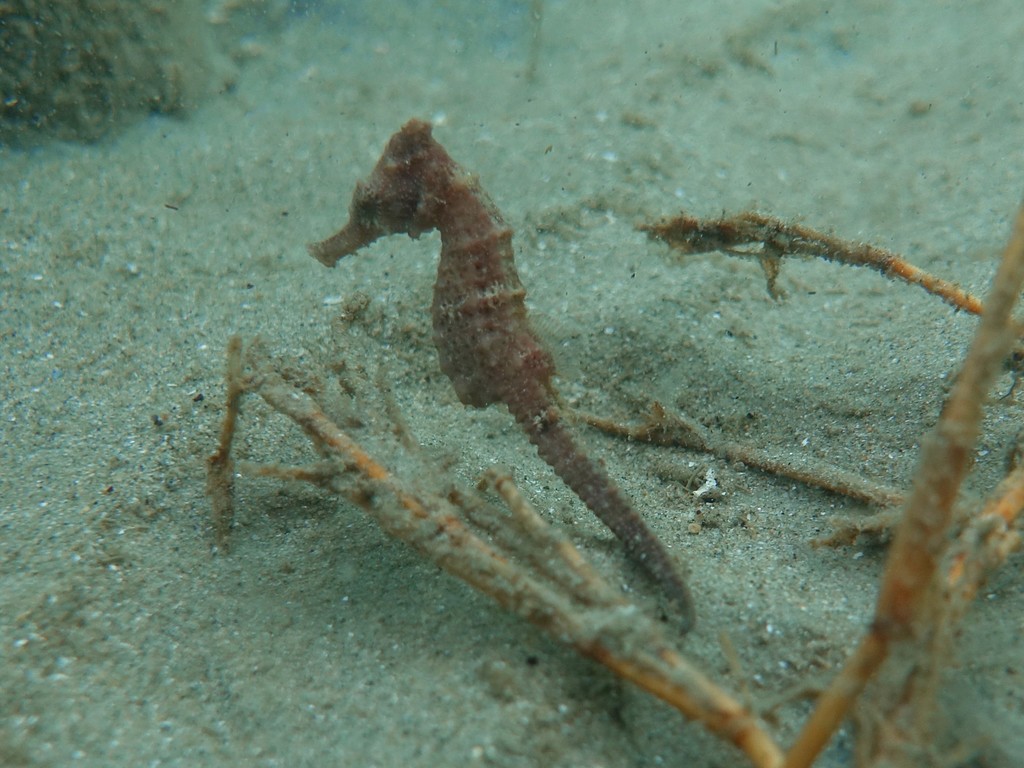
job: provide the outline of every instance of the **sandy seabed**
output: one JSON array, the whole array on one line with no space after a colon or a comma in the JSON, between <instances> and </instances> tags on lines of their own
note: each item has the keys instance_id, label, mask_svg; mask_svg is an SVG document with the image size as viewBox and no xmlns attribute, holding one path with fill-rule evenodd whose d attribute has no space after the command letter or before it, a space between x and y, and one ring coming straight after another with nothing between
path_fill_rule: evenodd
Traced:
<instances>
[{"instance_id":1,"label":"sandy seabed","mask_svg":"<svg viewBox=\"0 0 1024 768\"><path fill-rule=\"evenodd\" d=\"M635 224L685 209L705 217L752 208L891 249L974 292L985 292L1024 188L1023 7L1015 0L965 4L847 2L547 2L533 77L527 5L396 4L386 12L321 6L251 44L236 86L183 119L151 118L103 144L0 151L0 414L0 764L18 766L464 766L733 766L743 758L664 706L501 610L382 534L357 508L310 487L240 479L231 554L215 554L204 480L224 404L224 349L231 333L254 339L330 386L351 433L407 481L432 490L471 483L488 466L512 467L527 496L607 573L655 611L656 595L631 569L615 540L557 480L502 409L468 410L458 403L430 345L429 310L438 238L390 238L327 272L302 247L342 225L353 182L369 173L386 139L410 116L434 120L436 138L481 181L516 232L517 259L534 321L557 355L562 395L580 410L635 421L654 399L787 461L831 464L901 488L913 474L920 435L932 424L976 322L923 293L868 272L816 262L787 263L780 280L786 299L770 299L757 264L716 254L681 261L636 231ZM623 442L590 430L583 436L691 576L701 622L681 646L708 671L764 708L800 685L822 685L850 651L870 617L885 546L868 538L850 547L813 549L834 518L871 512L853 501L701 455ZM962 746L966 765L1010 768L1024 751L1024 582L1017 553L987 586L965 625L940 696L942 736ZM963 507L969 509L997 483L1022 413L1016 401L992 401ZM294 429L255 401L244 405L240 452L257 460L305 461L312 454ZM695 499L679 478L710 465L724 495L713 503ZM369 303L351 338L338 340L338 313L358 294ZM776 732L787 743L811 705L797 700L779 709ZM841 733L820 765L852 766L852 731ZM398 412L419 448L402 448L388 419ZM741 670L726 659L721 632L736 646ZM336 382L362 383L347 400Z\"/></svg>"}]
</instances>

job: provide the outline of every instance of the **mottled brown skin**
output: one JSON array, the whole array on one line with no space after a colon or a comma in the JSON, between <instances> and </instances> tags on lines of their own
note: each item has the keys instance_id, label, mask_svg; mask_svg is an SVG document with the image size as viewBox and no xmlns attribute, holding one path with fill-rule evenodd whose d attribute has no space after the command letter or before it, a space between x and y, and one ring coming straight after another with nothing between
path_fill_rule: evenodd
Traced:
<instances>
[{"instance_id":1,"label":"mottled brown skin","mask_svg":"<svg viewBox=\"0 0 1024 768\"><path fill-rule=\"evenodd\" d=\"M689 591L665 549L600 466L581 451L561 415L552 381L554 360L529 326L524 302L525 292L515 268L510 229L475 178L461 169L432 137L430 124L412 119L391 139L370 177L356 185L346 226L329 239L309 245L310 253L327 267L383 236L403 232L414 238L435 228L441 233L442 246L432 308L434 339L443 372L449 377L461 402L477 407L503 402L547 463L624 544L629 554L661 583L682 614L684 632L694 624L694 611Z\"/></svg>"}]
</instances>

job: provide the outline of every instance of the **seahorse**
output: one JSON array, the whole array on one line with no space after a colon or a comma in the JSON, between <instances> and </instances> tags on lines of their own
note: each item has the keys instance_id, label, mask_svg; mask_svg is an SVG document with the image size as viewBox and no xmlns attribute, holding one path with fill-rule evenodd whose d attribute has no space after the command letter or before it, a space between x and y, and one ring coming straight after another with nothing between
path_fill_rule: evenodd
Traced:
<instances>
[{"instance_id":1,"label":"seahorse","mask_svg":"<svg viewBox=\"0 0 1024 768\"><path fill-rule=\"evenodd\" d=\"M433 337L442 371L448 376L461 403L478 408L503 402L543 458L598 518L621 540L628 554L658 581L681 615L683 632L694 626L695 614L691 594L666 549L600 465L585 454L563 417L552 379L555 369L553 358L529 325L525 304L525 290L515 267L511 230L476 178L464 171L432 136L431 124L413 119L392 136L370 176L356 184L346 225L330 238L307 246L311 255L328 267L384 236L404 233L415 239L434 228L440 232L442 245L432 305Z\"/></svg>"}]
</instances>

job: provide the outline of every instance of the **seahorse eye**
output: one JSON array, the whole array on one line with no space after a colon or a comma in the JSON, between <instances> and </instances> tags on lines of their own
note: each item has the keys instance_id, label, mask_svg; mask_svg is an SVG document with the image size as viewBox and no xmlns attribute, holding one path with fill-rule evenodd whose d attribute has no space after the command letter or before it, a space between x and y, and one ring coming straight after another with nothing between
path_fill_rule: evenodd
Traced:
<instances>
[{"instance_id":1,"label":"seahorse eye","mask_svg":"<svg viewBox=\"0 0 1024 768\"><path fill-rule=\"evenodd\" d=\"M355 202L351 214L353 220L362 221L375 226L379 223L381 203L375 196L370 195L366 196L360 196Z\"/></svg>"}]
</instances>

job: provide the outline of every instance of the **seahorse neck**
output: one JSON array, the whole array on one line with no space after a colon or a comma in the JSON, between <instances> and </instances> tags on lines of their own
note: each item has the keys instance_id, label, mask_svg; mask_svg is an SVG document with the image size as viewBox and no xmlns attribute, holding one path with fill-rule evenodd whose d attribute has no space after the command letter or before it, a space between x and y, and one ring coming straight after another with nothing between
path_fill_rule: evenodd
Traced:
<instances>
[{"instance_id":1,"label":"seahorse neck","mask_svg":"<svg viewBox=\"0 0 1024 768\"><path fill-rule=\"evenodd\" d=\"M444 188L438 196L433 225L439 230L445 250L459 250L462 244L469 243L491 236L498 230L505 230L507 226L488 197L482 194L475 180L460 173L450 175Z\"/></svg>"}]
</instances>

